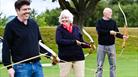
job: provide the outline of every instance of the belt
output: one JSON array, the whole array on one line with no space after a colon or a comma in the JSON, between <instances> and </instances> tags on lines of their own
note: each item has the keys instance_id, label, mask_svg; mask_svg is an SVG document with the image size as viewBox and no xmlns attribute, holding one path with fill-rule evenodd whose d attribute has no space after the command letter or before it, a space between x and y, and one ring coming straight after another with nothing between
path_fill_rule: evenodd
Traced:
<instances>
[{"instance_id":1,"label":"belt","mask_svg":"<svg viewBox=\"0 0 138 77\"><path fill-rule=\"evenodd\" d=\"M30 63L30 64L38 62L40 60L29 60L31 61L22 62L25 63Z\"/></svg>"}]
</instances>

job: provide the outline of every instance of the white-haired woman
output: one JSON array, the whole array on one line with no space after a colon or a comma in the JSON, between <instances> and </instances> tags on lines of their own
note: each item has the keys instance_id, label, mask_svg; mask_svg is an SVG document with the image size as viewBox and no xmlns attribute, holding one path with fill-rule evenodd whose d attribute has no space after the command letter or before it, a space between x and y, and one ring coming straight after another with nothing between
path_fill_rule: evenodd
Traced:
<instances>
[{"instance_id":1,"label":"white-haired woman","mask_svg":"<svg viewBox=\"0 0 138 77\"><path fill-rule=\"evenodd\" d=\"M60 77L68 77L69 74L71 69L73 69L74 73L75 73L75 77L84 77L85 63L84 58L85 60L84 54L82 48L82 47L89 48L90 46L89 44L85 42L85 44L80 30L78 27L78 25L73 24L73 16L69 11L65 9L65 10L62 11L59 17L59 21L60 25L57 27L56 34L56 42L58 46L58 55L60 59L66 61L64 62L59 63L60 71Z\"/></svg>"}]
</instances>

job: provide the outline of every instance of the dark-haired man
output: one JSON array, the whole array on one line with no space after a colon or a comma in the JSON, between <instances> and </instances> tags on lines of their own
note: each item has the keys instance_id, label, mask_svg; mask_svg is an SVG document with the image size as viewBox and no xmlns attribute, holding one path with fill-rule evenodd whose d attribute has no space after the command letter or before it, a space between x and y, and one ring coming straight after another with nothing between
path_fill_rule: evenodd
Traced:
<instances>
[{"instance_id":1,"label":"dark-haired man","mask_svg":"<svg viewBox=\"0 0 138 77\"><path fill-rule=\"evenodd\" d=\"M15 3L15 7L17 14L17 16L12 20L8 23L7 23L4 34L4 39L3 43L2 56L4 66L10 65L12 62L14 63L33 57L39 55L39 46L38 41L42 39L41 38L38 26L36 22L29 18L30 10L30 2L27 0L17 0ZM10 77L44 77L43 75L42 68L40 62L39 63L40 58L36 58L19 64L17 64L13 66L7 67ZM11 58L12 56L12 60Z\"/></svg>"}]
</instances>

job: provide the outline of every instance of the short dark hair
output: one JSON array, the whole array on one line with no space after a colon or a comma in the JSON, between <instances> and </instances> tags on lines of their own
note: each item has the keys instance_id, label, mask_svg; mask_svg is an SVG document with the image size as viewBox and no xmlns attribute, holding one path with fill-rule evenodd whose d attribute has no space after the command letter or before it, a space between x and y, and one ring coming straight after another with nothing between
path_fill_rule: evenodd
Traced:
<instances>
[{"instance_id":1,"label":"short dark hair","mask_svg":"<svg viewBox=\"0 0 138 77\"><path fill-rule=\"evenodd\" d=\"M24 5L30 5L30 0L17 0L14 5L16 7L14 8L20 10L20 8Z\"/></svg>"}]
</instances>

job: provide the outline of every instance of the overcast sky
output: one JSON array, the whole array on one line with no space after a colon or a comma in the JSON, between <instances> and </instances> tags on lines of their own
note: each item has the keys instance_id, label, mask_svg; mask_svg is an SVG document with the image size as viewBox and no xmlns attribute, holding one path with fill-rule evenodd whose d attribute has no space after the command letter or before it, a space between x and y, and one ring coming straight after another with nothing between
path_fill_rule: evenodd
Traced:
<instances>
[{"instance_id":1,"label":"overcast sky","mask_svg":"<svg viewBox=\"0 0 138 77\"><path fill-rule=\"evenodd\" d=\"M46 1L40 0L32 0L32 2L30 6L31 6L31 8L36 10L38 14L46 10L47 9L52 9L58 7L59 7L59 6L58 2L53 2L55 3L50 2L53 0L44 0ZM14 8L14 4L16 0L0 0L0 11L1 13L2 11L3 15L9 16L13 15L16 15L16 13Z\"/></svg>"}]
</instances>

